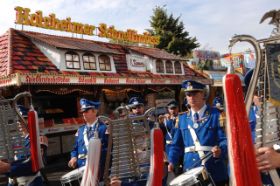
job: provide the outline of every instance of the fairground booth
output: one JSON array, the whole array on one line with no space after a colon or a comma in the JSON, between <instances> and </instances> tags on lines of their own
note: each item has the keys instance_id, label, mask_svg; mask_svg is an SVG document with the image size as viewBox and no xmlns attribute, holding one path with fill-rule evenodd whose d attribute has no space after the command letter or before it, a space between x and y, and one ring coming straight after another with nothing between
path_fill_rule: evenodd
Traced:
<instances>
[{"instance_id":1,"label":"fairground booth","mask_svg":"<svg viewBox=\"0 0 280 186\"><path fill-rule=\"evenodd\" d=\"M54 14L44 17L41 11L31 14L29 9L16 6L16 25L27 25L74 33L75 37L70 37L14 29L10 29L0 37L0 75L1 97L10 98L23 91L29 91L32 95L32 102L39 115L41 132L49 137L48 155L56 155L69 152L72 148L75 132L83 120L79 111L79 99L84 98L101 101L100 115L111 116L113 110L122 103L126 103L131 96L141 96L145 101L145 107L161 106L171 99L176 99L182 103L180 96L181 84L183 80L190 79L196 80L206 84L212 84L211 80L194 71L187 66L185 59L166 52L166 51L151 47L157 44L158 38L146 34L137 34L135 30L118 31L113 27L108 28L106 24L101 24L97 27L91 25L72 22L70 18L62 20L57 19ZM91 39L76 38L78 34L84 36L96 35L114 40L121 40L135 44L133 45L116 44L105 42L95 41ZM140 43L147 47L134 46Z\"/></svg>"}]
</instances>

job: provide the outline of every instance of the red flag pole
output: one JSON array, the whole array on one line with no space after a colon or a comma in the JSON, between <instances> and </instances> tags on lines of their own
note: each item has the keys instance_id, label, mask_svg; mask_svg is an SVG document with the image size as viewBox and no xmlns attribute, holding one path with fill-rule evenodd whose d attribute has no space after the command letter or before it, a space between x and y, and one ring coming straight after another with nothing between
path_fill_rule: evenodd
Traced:
<instances>
[{"instance_id":1,"label":"red flag pole","mask_svg":"<svg viewBox=\"0 0 280 186\"><path fill-rule=\"evenodd\" d=\"M255 152L253 142L246 110L244 102L243 91L241 84L240 78L235 74L226 74L223 80L225 99L226 104L227 124L228 148L230 164L231 181L233 186L261 186L260 174L257 168Z\"/></svg>"},{"instance_id":2,"label":"red flag pole","mask_svg":"<svg viewBox=\"0 0 280 186\"><path fill-rule=\"evenodd\" d=\"M31 109L28 113L28 124L30 140L30 149L31 153L32 171L35 172L36 172L43 167L43 163L41 153L40 145L39 130L38 119L37 112L33 109Z\"/></svg>"},{"instance_id":3,"label":"red flag pole","mask_svg":"<svg viewBox=\"0 0 280 186\"><path fill-rule=\"evenodd\" d=\"M161 186L162 184L163 175L164 167L164 160L163 162L164 152L163 136L162 132L160 128L153 128L151 132L151 156L150 160L151 164L150 166L149 177L148 181L147 186Z\"/></svg>"}]
</instances>

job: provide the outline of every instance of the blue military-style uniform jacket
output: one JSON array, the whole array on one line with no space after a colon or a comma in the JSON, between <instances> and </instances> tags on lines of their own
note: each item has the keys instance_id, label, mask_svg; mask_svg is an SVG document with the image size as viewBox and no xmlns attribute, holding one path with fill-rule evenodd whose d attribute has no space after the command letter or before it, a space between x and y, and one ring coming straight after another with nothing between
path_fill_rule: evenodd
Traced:
<instances>
[{"instance_id":1,"label":"blue military-style uniform jacket","mask_svg":"<svg viewBox=\"0 0 280 186\"><path fill-rule=\"evenodd\" d=\"M255 142L256 134L255 130L256 128L256 111L254 107L251 107L249 113L249 122L252 136L253 142Z\"/></svg>"},{"instance_id":2,"label":"blue military-style uniform jacket","mask_svg":"<svg viewBox=\"0 0 280 186\"><path fill-rule=\"evenodd\" d=\"M207 170L211 175L215 182L225 181L228 179L227 168L225 163L225 159L227 156L227 141L223 130L220 126L219 118L220 112L215 108L210 108L208 105L198 126L194 126L194 122L192 120L192 116L191 112L186 112L179 115L179 120L178 127L175 132L172 145L170 149L169 156L169 162L176 164L180 156L184 154L184 170L195 168L202 165L197 163L200 159L198 152L184 152L186 147L194 146L194 143L188 126L193 127L198 139L201 146L219 146L221 149L221 154L219 158L215 158L211 157L205 164ZM205 154L208 152L204 152Z\"/></svg>"},{"instance_id":3,"label":"blue military-style uniform jacket","mask_svg":"<svg viewBox=\"0 0 280 186\"><path fill-rule=\"evenodd\" d=\"M90 131L89 126L85 125L80 126L76 134L75 142L74 147L71 153L71 158L76 157L77 159L77 166L80 167L85 166L87 155L87 149L86 144L84 139L85 135L87 136L88 140L93 137L94 131L97 130L98 132L98 136L101 140L102 145L100 161L100 173L103 174L104 170L103 169L105 166L106 155L107 151L108 141L108 134L106 134L107 126L103 123L99 121L98 121L93 125L93 129ZM102 175L101 176L102 179Z\"/></svg>"},{"instance_id":4,"label":"blue military-style uniform jacket","mask_svg":"<svg viewBox=\"0 0 280 186\"><path fill-rule=\"evenodd\" d=\"M173 137L174 137L175 130L176 118L178 117L173 118L175 119L170 119L166 120L165 124L164 122L166 132L164 132L165 134L164 138L165 140L165 151L167 155L168 155L170 147L171 147Z\"/></svg>"}]
</instances>

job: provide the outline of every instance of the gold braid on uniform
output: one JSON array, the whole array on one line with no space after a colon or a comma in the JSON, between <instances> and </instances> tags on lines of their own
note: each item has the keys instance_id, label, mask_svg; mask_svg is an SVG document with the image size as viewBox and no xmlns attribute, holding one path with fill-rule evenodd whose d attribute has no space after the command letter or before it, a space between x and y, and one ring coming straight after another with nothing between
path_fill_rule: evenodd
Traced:
<instances>
[{"instance_id":1,"label":"gold braid on uniform","mask_svg":"<svg viewBox=\"0 0 280 186\"><path fill-rule=\"evenodd\" d=\"M226 114L223 110L223 112L221 112L219 117L220 127L225 128L226 124Z\"/></svg>"}]
</instances>

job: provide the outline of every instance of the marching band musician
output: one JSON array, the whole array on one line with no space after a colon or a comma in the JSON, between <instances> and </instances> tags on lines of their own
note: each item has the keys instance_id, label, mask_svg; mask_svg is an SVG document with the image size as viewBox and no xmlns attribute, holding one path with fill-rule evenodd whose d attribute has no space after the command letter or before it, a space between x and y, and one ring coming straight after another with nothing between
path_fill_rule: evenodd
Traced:
<instances>
[{"instance_id":1,"label":"marching band musician","mask_svg":"<svg viewBox=\"0 0 280 186\"><path fill-rule=\"evenodd\" d=\"M145 111L144 106L144 100L138 97L133 97L129 99L129 101L127 107L130 109L131 113L128 117L134 117L144 115ZM147 182L148 176L149 175L142 175L141 179L133 181L122 180L117 177L115 177L111 178L110 186L145 186ZM141 162L141 159L146 158L147 154L147 149L146 142L147 138L146 134L142 134L144 135L138 136L136 137L136 141L141 143L143 144L139 149L139 146L137 150L139 159L139 164L140 168L143 168L150 165L146 163ZM154 122L148 120L149 124L149 130L151 130L154 126ZM142 124L142 120L140 120L133 121L133 125Z\"/></svg>"},{"instance_id":2,"label":"marching band musician","mask_svg":"<svg viewBox=\"0 0 280 186\"><path fill-rule=\"evenodd\" d=\"M223 100L221 96L217 95L216 95L213 101L213 107L215 107L220 110L222 111L223 109Z\"/></svg>"},{"instance_id":3,"label":"marching band musician","mask_svg":"<svg viewBox=\"0 0 280 186\"><path fill-rule=\"evenodd\" d=\"M41 174L40 171L36 172L37 173L32 172L32 165L30 157L30 153L23 155L16 155L15 157L15 161L11 163L8 163L0 160L0 173L5 173L9 177L9 181L8 186L19 185L19 186L23 185L28 186L39 186L43 185L43 179ZM22 132L23 136L25 137L25 141L24 146L28 148L30 148L30 139L29 134L26 128L21 121L20 123L19 121L19 127ZM40 136L41 151L44 160L46 158L44 152L46 152L46 149L48 145L47 138L44 136ZM17 105L19 111L22 116L26 119L28 115L28 109L25 107L21 105Z\"/></svg>"},{"instance_id":4,"label":"marching band musician","mask_svg":"<svg viewBox=\"0 0 280 186\"><path fill-rule=\"evenodd\" d=\"M145 113L144 102L142 98L138 97L131 97L129 101L127 106L130 108L131 112L132 113L128 116L131 117L140 116L144 114ZM154 126L154 122L153 122L149 120L149 123L148 123L151 130ZM136 121L136 123L142 122L140 121Z\"/></svg>"},{"instance_id":5,"label":"marching band musician","mask_svg":"<svg viewBox=\"0 0 280 186\"><path fill-rule=\"evenodd\" d=\"M255 95L253 97L253 104L250 109L249 114L249 122L252 136L253 140L254 143L255 141L255 137L256 137L255 133L256 123L257 118L259 117L257 113L258 111L258 107L259 107L261 103L259 102L259 98L255 93L257 92L254 92ZM253 68L246 73L244 77L245 89L248 89L251 79L253 72Z\"/></svg>"},{"instance_id":6,"label":"marching band musician","mask_svg":"<svg viewBox=\"0 0 280 186\"><path fill-rule=\"evenodd\" d=\"M131 98L130 98L127 106L131 109L131 112L130 117L143 115L145 110L144 107L144 103L143 99L142 99L138 97L133 97Z\"/></svg>"},{"instance_id":7,"label":"marching band musician","mask_svg":"<svg viewBox=\"0 0 280 186\"><path fill-rule=\"evenodd\" d=\"M165 151L167 155L169 153L169 149L172 143L172 139L174 135L174 129L178 115L179 111L178 103L174 100L172 101L170 101L167 105L168 113L165 114L163 118L160 116L159 116L161 121L161 119L164 121L160 122L160 123L164 125L163 128L165 132L164 131L165 135L164 137L165 139Z\"/></svg>"},{"instance_id":8,"label":"marching band musician","mask_svg":"<svg viewBox=\"0 0 280 186\"><path fill-rule=\"evenodd\" d=\"M225 162L227 155L227 141L223 130L220 125L219 119L220 113L216 108L211 108L206 105L206 86L196 81L187 80L182 83L182 87L186 93L186 97L191 110L179 115L179 121L168 156L170 162L168 168L169 171L173 171L175 165L178 161L178 157L183 154L184 156L184 171L203 165L210 174L217 186L224 185L228 182L227 168ZM212 152L213 156L206 161L204 158L207 151Z\"/></svg>"},{"instance_id":9,"label":"marching band musician","mask_svg":"<svg viewBox=\"0 0 280 186\"><path fill-rule=\"evenodd\" d=\"M174 99L167 104L167 112L164 116L162 115L159 116L159 121L161 130L163 131L165 148L164 147L165 151L166 158L165 156L166 173L164 182L168 182L170 180L182 173L181 169L182 159L181 157L180 160L178 164L174 166L174 173L173 172L167 173L168 171L168 167L167 169L168 163L168 157L169 150L171 146L173 137L174 137L175 129L176 122L178 121L179 105Z\"/></svg>"},{"instance_id":10,"label":"marching band musician","mask_svg":"<svg viewBox=\"0 0 280 186\"><path fill-rule=\"evenodd\" d=\"M138 97L133 97L131 99L130 97L127 107L130 109L131 113L129 114L129 118L130 117L140 116L144 114L144 103L142 99ZM146 185L146 179L142 180L131 181L122 180L117 177L112 177L111 180L110 185L113 186L142 186ZM144 145L142 147L137 149L138 153L138 155L143 156L141 155L145 156L146 153L142 150L145 148ZM139 136L135 139L138 140L145 141L146 139L145 135L143 136ZM141 122L142 121L134 121L134 124ZM143 144L145 144L144 142Z\"/></svg>"},{"instance_id":11,"label":"marching band musician","mask_svg":"<svg viewBox=\"0 0 280 186\"><path fill-rule=\"evenodd\" d=\"M257 149L256 150L256 158L258 169L262 172L261 175L262 183L265 185L270 186L274 185L270 177L267 173L267 171L271 170L276 169L278 173L279 176L280 174L280 158L279 147L280 146L276 145L273 147L261 147ZM253 137L253 142L255 142L256 134L256 126L257 118L259 118L258 111L262 103L259 96L258 96L256 90L254 93L253 100L253 104L250 109L249 117L249 121L251 129L252 139ZM251 69L245 74L244 81L246 89L248 89L252 76L254 69Z\"/></svg>"},{"instance_id":12,"label":"marching band musician","mask_svg":"<svg viewBox=\"0 0 280 186\"><path fill-rule=\"evenodd\" d=\"M98 132L98 136L101 140L102 145L99 168L99 181L103 179L103 175L104 171L106 157L108 142L108 135L106 131L107 129L107 125L98 120L97 115L100 102L94 102L86 99L82 99L80 100L81 112L82 112L85 123L84 125L80 126L75 135L75 142L74 147L71 153L71 158L68 164L69 167L74 168L79 168L85 166L87 156L89 140L90 138L94 137L94 132L96 131Z\"/></svg>"}]
</instances>

